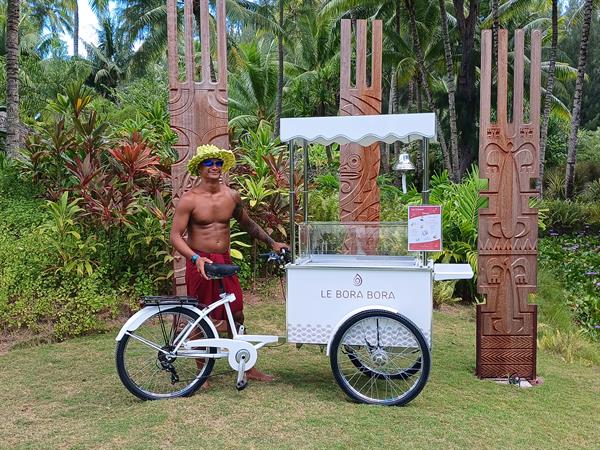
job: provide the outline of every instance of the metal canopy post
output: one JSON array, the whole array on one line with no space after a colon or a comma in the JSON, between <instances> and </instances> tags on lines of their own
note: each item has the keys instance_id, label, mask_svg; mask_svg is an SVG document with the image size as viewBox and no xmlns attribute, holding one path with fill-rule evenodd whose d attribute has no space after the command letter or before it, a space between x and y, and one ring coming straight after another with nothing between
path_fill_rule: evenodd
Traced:
<instances>
[{"instance_id":1,"label":"metal canopy post","mask_svg":"<svg viewBox=\"0 0 600 450\"><path fill-rule=\"evenodd\" d=\"M422 204L425 205L429 203L429 139L425 137L422 141L422 151L423 169L422 192ZM428 258L427 252L422 251L421 256L423 266L426 266Z\"/></svg>"},{"instance_id":2,"label":"metal canopy post","mask_svg":"<svg viewBox=\"0 0 600 450\"><path fill-rule=\"evenodd\" d=\"M294 157L295 149L295 141L291 140L288 145L290 154L289 160L290 166L290 182L289 191L290 225L290 237L291 259L292 264L295 260L296 251L295 246L296 245L295 240L295 186L294 173L295 161Z\"/></svg>"},{"instance_id":3,"label":"metal canopy post","mask_svg":"<svg viewBox=\"0 0 600 450\"><path fill-rule=\"evenodd\" d=\"M429 144L429 139L425 137L422 141L423 149L422 154L423 158L423 170L422 193L422 204L429 204Z\"/></svg>"},{"instance_id":4,"label":"metal canopy post","mask_svg":"<svg viewBox=\"0 0 600 450\"><path fill-rule=\"evenodd\" d=\"M309 165L308 158L308 144L306 138L303 142L303 175L304 179L303 184L303 216L305 225L308 221L308 169Z\"/></svg>"}]
</instances>

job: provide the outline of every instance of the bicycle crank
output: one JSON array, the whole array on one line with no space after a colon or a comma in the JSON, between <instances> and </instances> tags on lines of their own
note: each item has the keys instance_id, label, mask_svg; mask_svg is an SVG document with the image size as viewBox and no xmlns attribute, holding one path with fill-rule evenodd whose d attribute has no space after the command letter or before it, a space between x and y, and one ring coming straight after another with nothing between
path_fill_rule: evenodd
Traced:
<instances>
[{"instance_id":1,"label":"bicycle crank","mask_svg":"<svg viewBox=\"0 0 600 450\"><path fill-rule=\"evenodd\" d=\"M246 364L250 358L250 352L245 349L241 349L236 353L235 358L238 365L238 372L236 384L236 390L240 391L246 388L247 384L247 380L246 376L245 371Z\"/></svg>"}]
</instances>

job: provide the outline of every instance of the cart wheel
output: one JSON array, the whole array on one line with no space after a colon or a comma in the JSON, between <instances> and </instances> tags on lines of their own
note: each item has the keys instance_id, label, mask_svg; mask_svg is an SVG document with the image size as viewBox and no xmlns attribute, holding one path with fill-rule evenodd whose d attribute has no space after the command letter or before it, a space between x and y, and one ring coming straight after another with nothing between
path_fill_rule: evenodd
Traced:
<instances>
[{"instance_id":1,"label":"cart wheel","mask_svg":"<svg viewBox=\"0 0 600 450\"><path fill-rule=\"evenodd\" d=\"M330 356L331 368L337 383L348 396L355 400L365 403L387 405L404 405L416 397L426 384L429 374L431 361L429 348L421 331L408 319L398 314L382 310L372 310L359 313L344 322L333 338Z\"/></svg>"},{"instance_id":2,"label":"cart wheel","mask_svg":"<svg viewBox=\"0 0 600 450\"><path fill-rule=\"evenodd\" d=\"M392 379L406 379L416 374L420 370L422 362L420 356L410 368L398 368L397 373L383 373L379 372L377 366L373 365L369 357L369 361L361 361L361 354L357 351L356 347L346 345L343 352L347 353L348 357L357 369L367 376L373 376L382 379L388 377Z\"/></svg>"}]
</instances>

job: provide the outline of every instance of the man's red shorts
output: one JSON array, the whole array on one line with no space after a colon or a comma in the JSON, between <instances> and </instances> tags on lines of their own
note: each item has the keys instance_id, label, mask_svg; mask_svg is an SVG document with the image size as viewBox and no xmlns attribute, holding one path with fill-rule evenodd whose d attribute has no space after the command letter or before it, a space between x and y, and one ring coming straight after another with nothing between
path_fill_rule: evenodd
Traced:
<instances>
[{"instance_id":1,"label":"man's red shorts","mask_svg":"<svg viewBox=\"0 0 600 450\"><path fill-rule=\"evenodd\" d=\"M188 296L196 297L201 305L209 305L220 299L219 294L221 293L220 286L222 280L225 292L235 294L236 300L230 304L232 312L242 311L243 307L243 296L238 277L235 275L224 278L220 280L208 280L204 279L197 269L195 265L188 259L186 263L186 270L185 277ZM215 263L224 264L233 264L229 254L209 253L194 250L197 255L208 258ZM220 306L210 314L214 320L227 320L224 306Z\"/></svg>"}]
</instances>

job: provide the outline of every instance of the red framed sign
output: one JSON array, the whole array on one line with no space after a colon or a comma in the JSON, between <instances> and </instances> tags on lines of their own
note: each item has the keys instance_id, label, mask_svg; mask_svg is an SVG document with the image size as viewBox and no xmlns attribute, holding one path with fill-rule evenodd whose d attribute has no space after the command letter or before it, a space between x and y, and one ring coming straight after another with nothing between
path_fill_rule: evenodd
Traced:
<instances>
[{"instance_id":1,"label":"red framed sign","mask_svg":"<svg viewBox=\"0 0 600 450\"><path fill-rule=\"evenodd\" d=\"M441 206L437 205L418 205L408 207L408 251L421 251L436 252L442 250Z\"/></svg>"}]
</instances>

